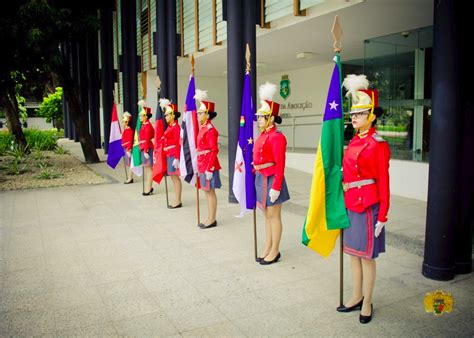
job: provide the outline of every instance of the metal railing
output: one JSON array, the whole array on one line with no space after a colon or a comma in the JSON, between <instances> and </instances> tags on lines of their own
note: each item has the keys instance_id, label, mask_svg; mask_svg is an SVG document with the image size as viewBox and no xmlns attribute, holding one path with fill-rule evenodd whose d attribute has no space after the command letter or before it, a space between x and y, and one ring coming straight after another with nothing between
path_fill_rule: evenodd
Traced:
<instances>
[{"instance_id":1,"label":"metal railing","mask_svg":"<svg viewBox=\"0 0 474 338\"><path fill-rule=\"evenodd\" d=\"M296 139L296 128L302 126L321 126L323 122L304 122L306 123L297 122L298 119L308 118L315 117L322 117L323 115L324 114L320 114L298 115L291 115L287 114L289 115L282 115L282 118L291 118L291 124L279 126L279 128L291 128L292 130L292 152L295 152L296 146L295 147Z\"/></svg>"}]
</instances>

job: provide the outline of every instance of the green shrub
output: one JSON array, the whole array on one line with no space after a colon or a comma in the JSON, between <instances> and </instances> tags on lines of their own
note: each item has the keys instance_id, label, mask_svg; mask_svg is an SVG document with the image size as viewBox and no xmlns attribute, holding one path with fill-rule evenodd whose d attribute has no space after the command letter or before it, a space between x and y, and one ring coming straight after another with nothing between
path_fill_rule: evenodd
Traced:
<instances>
[{"instance_id":1,"label":"green shrub","mask_svg":"<svg viewBox=\"0 0 474 338\"><path fill-rule=\"evenodd\" d=\"M62 176L62 174L54 172L49 168L45 165L41 166L40 167L41 170L40 173L35 176L38 179L52 179L57 178Z\"/></svg>"},{"instance_id":2,"label":"green shrub","mask_svg":"<svg viewBox=\"0 0 474 338\"><path fill-rule=\"evenodd\" d=\"M6 152L6 155L13 157L13 161L15 161L19 163L20 164L26 161L27 158L29 153L29 148L28 144L25 148L19 147L13 143L12 143L10 147Z\"/></svg>"},{"instance_id":3,"label":"green shrub","mask_svg":"<svg viewBox=\"0 0 474 338\"><path fill-rule=\"evenodd\" d=\"M63 136L63 130L55 130L57 129L49 130L25 129L23 130L29 149L36 149L44 151L45 150L55 150L57 146L57 140ZM13 140L12 135L8 132L1 131L0 134L0 155L2 155L2 149L9 149L11 146Z\"/></svg>"},{"instance_id":4,"label":"green shrub","mask_svg":"<svg viewBox=\"0 0 474 338\"><path fill-rule=\"evenodd\" d=\"M62 125L63 114L62 107L62 95L63 91L61 87L56 87L56 91L44 98L42 103L40 105L39 109L36 108L37 116L44 117L49 124L52 121L55 128L58 124Z\"/></svg>"},{"instance_id":5,"label":"green shrub","mask_svg":"<svg viewBox=\"0 0 474 338\"><path fill-rule=\"evenodd\" d=\"M53 151L57 154L62 155L71 153L66 149L61 146L57 146L55 150Z\"/></svg>"},{"instance_id":6,"label":"green shrub","mask_svg":"<svg viewBox=\"0 0 474 338\"><path fill-rule=\"evenodd\" d=\"M27 165L16 158L13 159L13 160L9 162L5 168L7 170L7 174L10 175L20 175L26 172Z\"/></svg>"},{"instance_id":7,"label":"green shrub","mask_svg":"<svg viewBox=\"0 0 474 338\"><path fill-rule=\"evenodd\" d=\"M33 149L44 150L54 150L57 146L57 139L61 136L58 136L58 132L55 130L48 130L46 131L33 129L24 130L25 137L28 145Z\"/></svg>"},{"instance_id":8,"label":"green shrub","mask_svg":"<svg viewBox=\"0 0 474 338\"><path fill-rule=\"evenodd\" d=\"M10 133L6 131L0 131L0 156L3 156L5 151L9 149L11 145L12 141L12 137Z\"/></svg>"}]
</instances>

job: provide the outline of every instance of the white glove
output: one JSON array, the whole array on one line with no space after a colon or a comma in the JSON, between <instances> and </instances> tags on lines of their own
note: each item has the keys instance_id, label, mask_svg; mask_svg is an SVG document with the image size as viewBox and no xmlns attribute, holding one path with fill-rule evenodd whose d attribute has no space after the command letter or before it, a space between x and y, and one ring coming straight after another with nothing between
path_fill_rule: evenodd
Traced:
<instances>
[{"instance_id":1,"label":"white glove","mask_svg":"<svg viewBox=\"0 0 474 338\"><path fill-rule=\"evenodd\" d=\"M179 161L178 159L174 159L172 165L175 169L178 169L179 167Z\"/></svg>"},{"instance_id":2,"label":"white glove","mask_svg":"<svg viewBox=\"0 0 474 338\"><path fill-rule=\"evenodd\" d=\"M205 179L210 181L213 177L213 172L206 171L205 173L206 177L207 178Z\"/></svg>"},{"instance_id":3,"label":"white glove","mask_svg":"<svg viewBox=\"0 0 474 338\"><path fill-rule=\"evenodd\" d=\"M280 194L280 191L274 190L275 189L270 189L269 196L270 194L270 202L273 203L277 200Z\"/></svg>"},{"instance_id":4,"label":"white glove","mask_svg":"<svg viewBox=\"0 0 474 338\"><path fill-rule=\"evenodd\" d=\"M131 151L127 151L126 153L128 157L131 157Z\"/></svg>"},{"instance_id":5,"label":"white glove","mask_svg":"<svg viewBox=\"0 0 474 338\"><path fill-rule=\"evenodd\" d=\"M376 238L379 237L380 234L386 223L384 222L380 222L379 220L376 224L375 229L375 236Z\"/></svg>"},{"instance_id":6,"label":"white glove","mask_svg":"<svg viewBox=\"0 0 474 338\"><path fill-rule=\"evenodd\" d=\"M151 158L150 157L150 156L146 151L144 154L144 158L147 159Z\"/></svg>"}]
</instances>

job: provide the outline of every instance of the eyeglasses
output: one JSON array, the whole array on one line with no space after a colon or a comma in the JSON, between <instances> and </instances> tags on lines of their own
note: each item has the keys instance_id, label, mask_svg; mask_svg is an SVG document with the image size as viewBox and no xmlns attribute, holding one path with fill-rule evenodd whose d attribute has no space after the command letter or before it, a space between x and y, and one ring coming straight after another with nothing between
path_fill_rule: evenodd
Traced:
<instances>
[{"instance_id":1,"label":"eyeglasses","mask_svg":"<svg viewBox=\"0 0 474 338\"><path fill-rule=\"evenodd\" d=\"M197 113L198 115L205 114L205 112L203 111L198 111Z\"/></svg>"},{"instance_id":2,"label":"eyeglasses","mask_svg":"<svg viewBox=\"0 0 474 338\"><path fill-rule=\"evenodd\" d=\"M355 113L350 113L349 115L351 119L354 118L358 119L365 115L369 115L369 113L365 112L359 112Z\"/></svg>"}]
</instances>

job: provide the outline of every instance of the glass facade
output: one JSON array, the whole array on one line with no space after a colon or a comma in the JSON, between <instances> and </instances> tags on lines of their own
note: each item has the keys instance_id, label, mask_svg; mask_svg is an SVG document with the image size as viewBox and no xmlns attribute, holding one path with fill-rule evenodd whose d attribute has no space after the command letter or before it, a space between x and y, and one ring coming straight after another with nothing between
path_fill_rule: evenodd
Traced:
<instances>
[{"instance_id":1,"label":"glass facade","mask_svg":"<svg viewBox=\"0 0 474 338\"><path fill-rule=\"evenodd\" d=\"M431 66L432 44L432 26L419 29L371 39L364 41L364 59L351 61L343 65L343 75L352 73L359 74L366 74L373 87L379 91L379 104L386 112L377 124L378 132L391 144L392 158L405 160L428 161L429 155L429 129L431 113ZM345 136L346 144L353 135L347 115L347 124Z\"/></svg>"}]
</instances>

